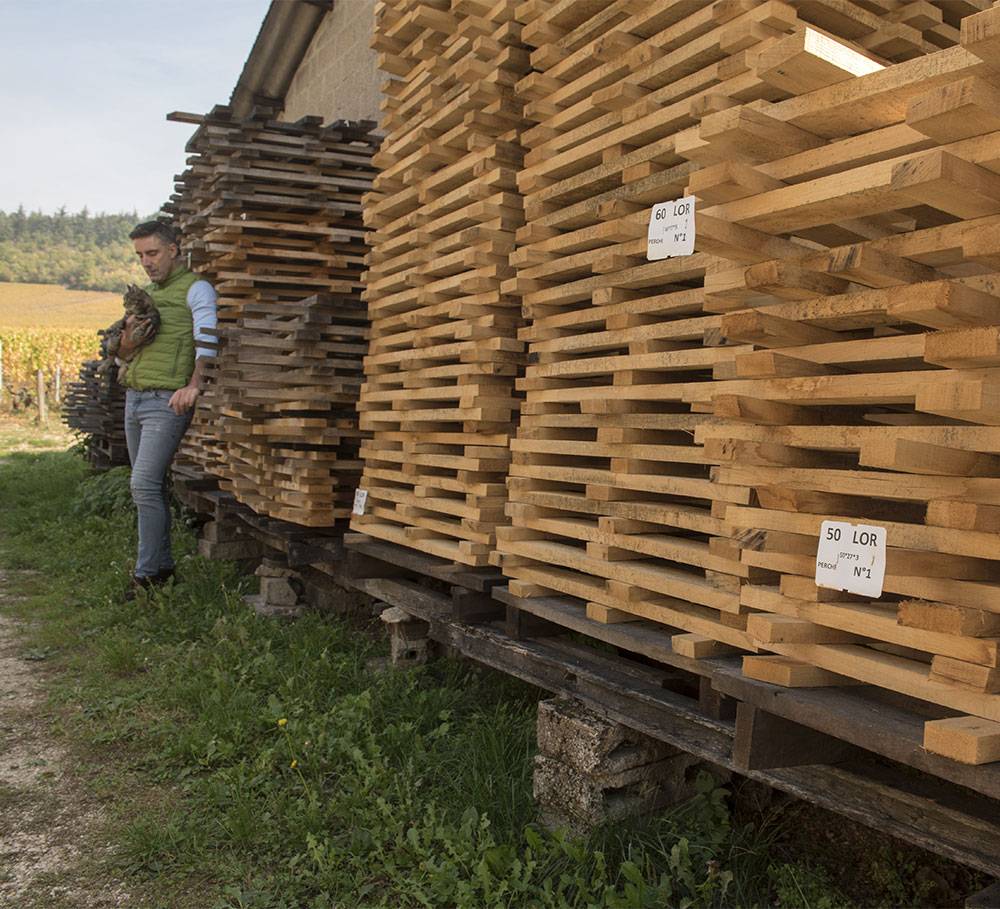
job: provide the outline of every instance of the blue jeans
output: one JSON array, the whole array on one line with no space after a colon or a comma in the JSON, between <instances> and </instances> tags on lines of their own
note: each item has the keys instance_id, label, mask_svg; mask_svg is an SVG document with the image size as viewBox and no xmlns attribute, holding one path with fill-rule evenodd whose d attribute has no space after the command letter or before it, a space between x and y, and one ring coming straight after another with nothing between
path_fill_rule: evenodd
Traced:
<instances>
[{"instance_id":1,"label":"blue jeans","mask_svg":"<svg viewBox=\"0 0 1000 909\"><path fill-rule=\"evenodd\" d=\"M167 404L173 392L169 390L142 390L128 389L126 394L125 415L125 433L132 469L130 485L138 516L138 553L134 571L135 577L151 577L174 568L170 540L171 517L170 499L165 486L166 473L183 435L192 420L192 411L178 416Z\"/></svg>"}]
</instances>

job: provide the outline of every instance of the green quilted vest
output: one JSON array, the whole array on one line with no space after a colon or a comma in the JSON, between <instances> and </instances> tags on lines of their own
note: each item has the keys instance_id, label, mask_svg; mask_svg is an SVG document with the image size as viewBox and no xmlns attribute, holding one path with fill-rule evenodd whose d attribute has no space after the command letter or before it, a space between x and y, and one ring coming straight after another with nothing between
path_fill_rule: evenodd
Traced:
<instances>
[{"instance_id":1,"label":"green quilted vest","mask_svg":"<svg viewBox=\"0 0 1000 909\"><path fill-rule=\"evenodd\" d=\"M163 283L150 283L144 289L150 294L159 310L162 323L154 340L140 348L130 363L123 382L128 386L139 390L158 389L176 390L187 385L193 373L195 356L192 313L187 303L187 294L192 285L203 278L181 265L171 273Z\"/></svg>"}]
</instances>

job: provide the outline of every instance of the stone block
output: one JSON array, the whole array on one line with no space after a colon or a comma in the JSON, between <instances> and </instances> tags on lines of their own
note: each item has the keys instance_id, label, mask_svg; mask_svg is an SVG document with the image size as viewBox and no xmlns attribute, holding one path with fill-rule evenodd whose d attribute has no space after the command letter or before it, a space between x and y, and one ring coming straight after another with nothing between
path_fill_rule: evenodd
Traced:
<instances>
[{"instance_id":1,"label":"stone block","mask_svg":"<svg viewBox=\"0 0 1000 909\"><path fill-rule=\"evenodd\" d=\"M583 773L613 774L681 753L678 749L644 735L624 725L604 718L586 708L578 702L567 698L553 698L539 703L537 731L538 747L541 753L558 760Z\"/></svg>"},{"instance_id":2,"label":"stone block","mask_svg":"<svg viewBox=\"0 0 1000 909\"><path fill-rule=\"evenodd\" d=\"M304 609L300 606L279 606L266 603L261 595L248 595L243 598L245 604L257 615L273 618L289 618L293 619L301 617L304 613Z\"/></svg>"},{"instance_id":3,"label":"stone block","mask_svg":"<svg viewBox=\"0 0 1000 909\"><path fill-rule=\"evenodd\" d=\"M559 761L543 755L536 755L534 759L533 794L540 810L540 820L548 826L569 826L575 830L582 830L609 821L620 821L642 815L684 801L695 794L694 774L688 772L700 762L692 755L682 754L619 774L595 776L580 772Z\"/></svg>"},{"instance_id":4,"label":"stone block","mask_svg":"<svg viewBox=\"0 0 1000 909\"><path fill-rule=\"evenodd\" d=\"M297 572L287 566L284 562L270 558L264 558L255 573L260 577L283 578L292 578L297 577Z\"/></svg>"},{"instance_id":5,"label":"stone block","mask_svg":"<svg viewBox=\"0 0 1000 909\"><path fill-rule=\"evenodd\" d=\"M386 625L390 639L390 660L393 668L405 668L423 665L430 661L432 653L432 643L428 637L429 624L421 620L416 619L399 607L391 606L380 612L380 618Z\"/></svg>"},{"instance_id":6,"label":"stone block","mask_svg":"<svg viewBox=\"0 0 1000 909\"><path fill-rule=\"evenodd\" d=\"M293 606L298 602L299 596L297 591L289 578L281 577L261 576L260 581L260 593L265 603L274 606Z\"/></svg>"},{"instance_id":7,"label":"stone block","mask_svg":"<svg viewBox=\"0 0 1000 909\"><path fill-rule=\"evenodd\" d=\"M697 793L697 777L702 769L709 770L720 781L727 777L728 772L704 763L696 756L596 714L573 699L554 698L539 704L538 723L539 754L535 757L533 787L541 824L552 827L565 826L579 832L609 820L616 821L643 815L690 799Z\"/></svg>"}]
</instances>

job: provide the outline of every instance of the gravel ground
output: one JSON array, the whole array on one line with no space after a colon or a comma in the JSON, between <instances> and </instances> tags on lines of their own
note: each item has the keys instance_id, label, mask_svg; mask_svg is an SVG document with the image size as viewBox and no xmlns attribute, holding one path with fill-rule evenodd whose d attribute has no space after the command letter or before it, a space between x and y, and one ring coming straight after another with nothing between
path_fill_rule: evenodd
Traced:
<instances>
[{"instance_id":1,"label":"gravel ground","mask_svg":"<svg viewBox=\"0 0 1000 909\"><path fill-rule=\"evenodd\" d=\"M54 732L43 692L45 662L27 659L17 622L0 611L0 907L11 909L117 907L135 907L138 903L119 880L111 879L102 866L111 853L103 832L107 824L107 808L82 776L76 761ZM8 603L6 575L0 571L0 603Z\"/></svg>"}]
</instances>

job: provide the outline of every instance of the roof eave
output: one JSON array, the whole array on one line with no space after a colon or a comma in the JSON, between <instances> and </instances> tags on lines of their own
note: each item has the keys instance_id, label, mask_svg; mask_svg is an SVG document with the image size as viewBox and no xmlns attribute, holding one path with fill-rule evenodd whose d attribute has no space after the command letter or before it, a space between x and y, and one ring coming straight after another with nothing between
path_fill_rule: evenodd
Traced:
<instances>
[{"instance_id":1,"label":"roof eave","mask_svg":"<svg viewBox=\"0 0 1000 909\"><path fill-rule=\"evenodd\" d=\"M334 0L272 0L256 39L231 96L230 106L237 117L247 117L254 107L263 104L283 108L285 96L293 78L322 20L333 8Z\"/></svg>"}]
</instances>

